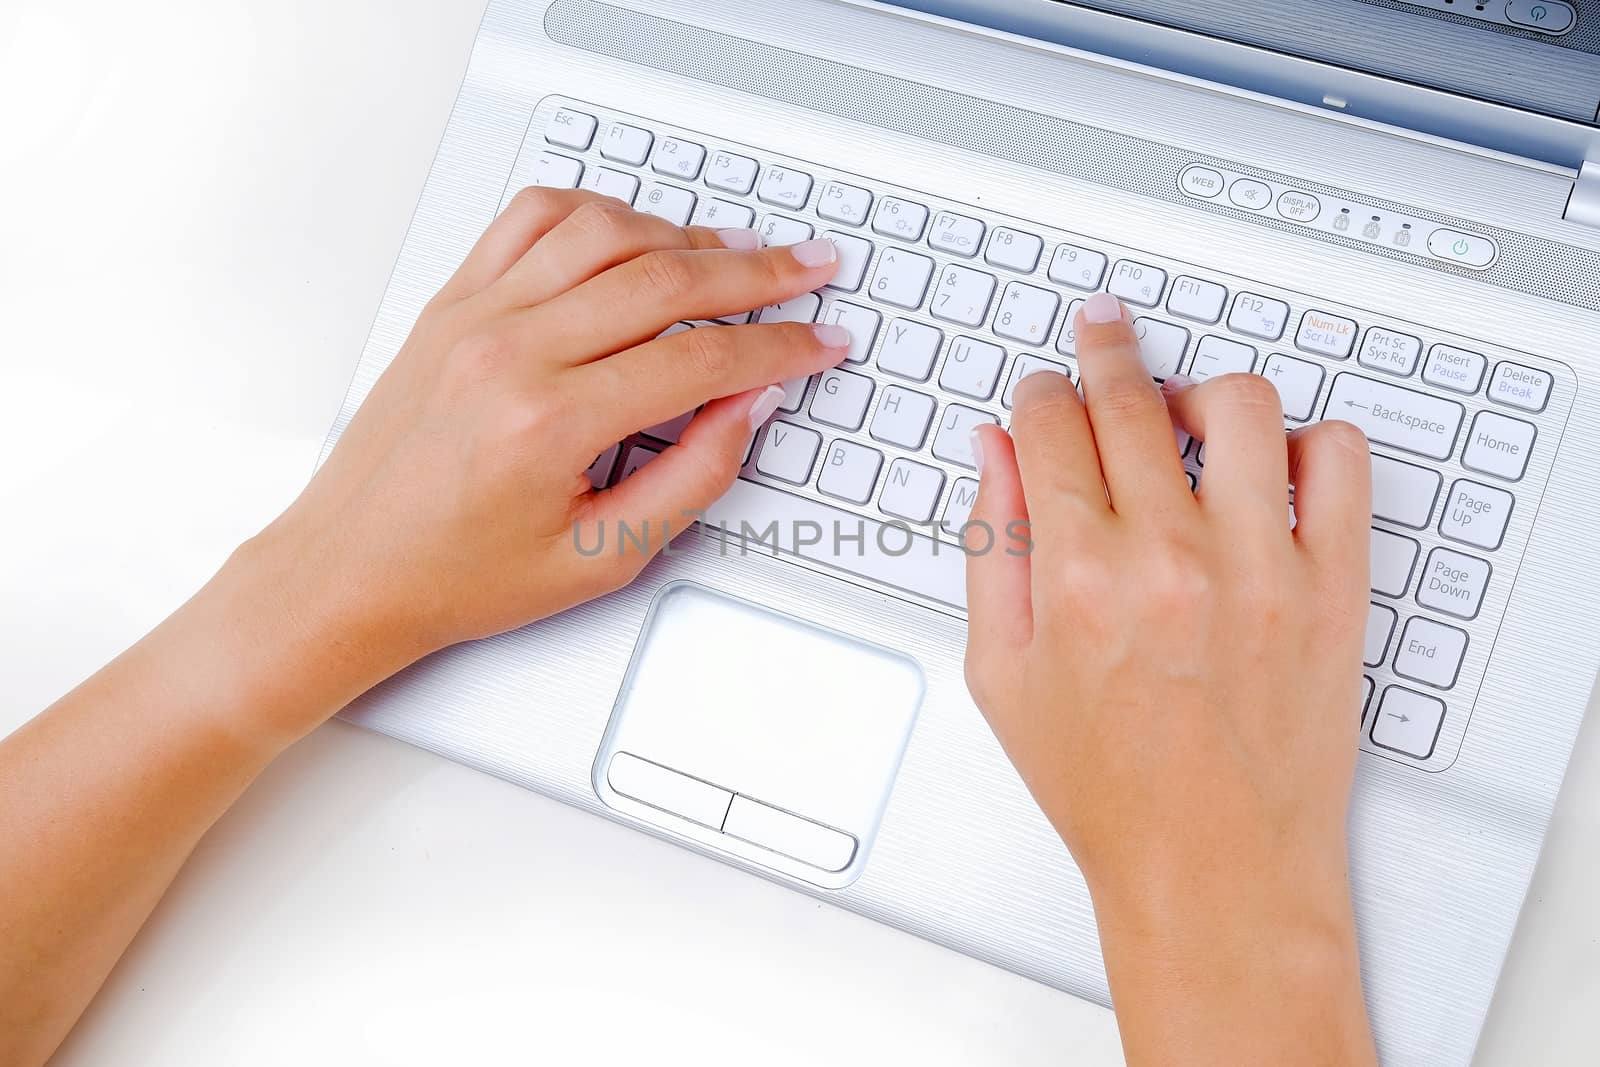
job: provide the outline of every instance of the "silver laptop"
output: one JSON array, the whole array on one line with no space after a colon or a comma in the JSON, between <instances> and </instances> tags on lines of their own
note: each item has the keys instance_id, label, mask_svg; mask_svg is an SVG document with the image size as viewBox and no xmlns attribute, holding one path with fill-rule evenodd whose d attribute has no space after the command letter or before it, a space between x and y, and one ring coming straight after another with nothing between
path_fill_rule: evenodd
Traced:
<instances>
[{"instance_id":1,"label":"silver laptop","mask_svg":"<svg viewBox=\"0 0 1600 1067\"><path fill-rule=\"evenodd\" d=\"M1082 7L1041 0L740 0L491 0L462 89L330 447L434 293L513 192L527 184L586 186L681 222L757 226L772 244L830 235L844 265L830 288L754 315L842 323L856 342L840 369L787 385L783 407L756 436L737 486L628 590L520 631L432 656L348 709L347 718L1082 997L1108 1001L1089 900L1079 873L993 740L963 685L964 559L955 544L976 490L966 427L1007 417L1014 382L1040 367L1075 371L1072 312L1089 293L1109 289L1133 307L1154 374L1257 372L1277 384L1290 426L1334 416L1359 423L1373 442L1372 588L1356 795L1349 830L1367 997L1385 1063L1446 1067L1470 1060L1600 659L1585 625L1600 597L1600 124L1600 12L1558 0L1332 0L1218 5L1132 0ZM615 483L672 445L683 419L618 442L590 470L597 487Z\"/></svg>"}]
</instances>

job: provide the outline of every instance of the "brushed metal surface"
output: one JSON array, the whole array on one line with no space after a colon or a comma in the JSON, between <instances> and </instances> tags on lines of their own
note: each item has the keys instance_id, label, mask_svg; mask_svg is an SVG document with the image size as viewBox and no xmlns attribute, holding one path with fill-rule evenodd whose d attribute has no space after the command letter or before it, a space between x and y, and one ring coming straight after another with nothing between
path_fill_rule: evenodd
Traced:
<instances>
[{"instance_id":1,"label":"brushed metal surface","mask_svg":"<svg viewBox=\"0 0 1600 1067\"><path fill-rule=\"evenodd\" d=\"M1578 21L1571 32L1558 36L1494 24L1396 0L1305 0L1295 3L1252 0L1222 4L1194 4L1179 0L1089 0L1088 6L1262 46L1586 122L1594 122L1600 101L1600 26L1581 3Z\"/></svg>"},{"instance_id":2,"label":"brushed metal surface","mask_svg":"<svg viewBox=\"0 0 1600 1067\"><path fill-rule=\"evenodd\" d=\"M1566 194L1558 175L1340 124L1336 151L1329 152L1330 124L1306 114L1201 90L1060 49L828 1L752 2L713 9L687 0L631 3L641 10L787 49L806 26L806 52L894 77L856 99L851 117L834 116L551 42L543 33L547 3L499 0L490 5L464 87L329 447L405 337L416 315L495 213L535 105L555 92L623 111L649 100L650 114L799 159L835 160L855 171L1026 219L1053 219L1068 204L1074 227L1102 242L1144 248L1240 277L1298 279L1325 298L1395 319L1420 318L1469 338L1568 364L1576 377L1571 413L1458 757L1446 774L1424 774L1386 759L1362 757L1351 819L1352 867L1368 1000L1386 1064L1452 1065L1470 1058L1600 658L1586 632L1600 588L1594 499L1600 490L1600 414L1593 401L1600 313L1248 224L1239 220L903 133L874 121L909 84L937 86L1290 175L1312 174L1337 187L1592 251L1596 237L1558 219ZM346 713L352 719L602 815L588 775L648 602L663 582L686 577L840 631L893 642L924 667L928 692L865 873L844 891L795 888L1104 1004L1107 998L1090 905L1081 878L970 703L961 678L961 621L782 561L724 558L705 545L652 565L637 584L613 596L508 635L439 653L371 693ZM789 77L821 77L799 63Z\"/></svg>"}]
</instances>

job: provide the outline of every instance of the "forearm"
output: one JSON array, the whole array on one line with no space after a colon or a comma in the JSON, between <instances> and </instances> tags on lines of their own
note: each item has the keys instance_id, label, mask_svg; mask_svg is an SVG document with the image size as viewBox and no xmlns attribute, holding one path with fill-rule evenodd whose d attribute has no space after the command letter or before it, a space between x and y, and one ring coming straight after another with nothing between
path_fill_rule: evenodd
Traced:
<instances>
[{"instance_id":1,"label":"forearm","mask_svg":"<svg viewBox=\"0 0 1600 1067\"><path fill-rule=\"evenodd\" d=\"M23 1065L44 1063L81 1013L202 835L278 753L378 679L364 649L326 641L325 608L296 613L285 599L296 592L279 557L254 544L241 550L206 587L150 635L0 745L0 1063Z\"/></svg>"},{"instance_id":2,"label":"forearm","mask_svg":"<svg viewBox=\"0 0 1600 1067\"><path fill-rule=\"evenodd\" d=\"M1354 922L1343 877L1283 878L1282 889L1241 872L1235 885L1218 890L1215 886L1172 880L1096 896L1101 940L1129 1067L1273 1065L1277 1067L1370 1067L1377 1064L1362 996ZM1320 898L1306 886L1325 888Z\"/></svg>"}]
</instances>

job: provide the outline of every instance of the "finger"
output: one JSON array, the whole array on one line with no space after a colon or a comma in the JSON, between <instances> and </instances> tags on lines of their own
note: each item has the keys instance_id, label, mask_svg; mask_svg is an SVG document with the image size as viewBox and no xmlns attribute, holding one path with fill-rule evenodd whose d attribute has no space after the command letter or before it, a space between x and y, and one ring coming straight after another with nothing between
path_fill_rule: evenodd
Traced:
<instances>
[{"instance_id":1,"label":"finger","mask_svg":"<svg viewBox=\"0 0 1600 1067\"><path fill-rule=\"evenodd\" d=\"M695 319L716 319L805 296L786 312L789 317L814 318L821 301L811 293L831 280L837 267L837 250L829 240L818 239L794 245L753 251L721 250L679 250L650 252L615 267L539 306L524 325L532 332L528 342L569 363L589 362L651 339L673 322Z\"/></svg>"},{"instance_id":2,"label":"finger","mask_svg":"<svg viewBox=\"0 0 1600 1067\"><path fill-rule=\"evenodd\" d=\"M1016 461L1032 513L1043 517L1110 513L1092 430L1081 400L1069 377L1058 372L1044 371L1028 375L1014 387L1011 435Z\"/></svg>"},{"instance_id":3,"label":"finger","mask_svg":"<svg viewBox=\"0 0 1600 1067\"><path fill-rule=\"evenodd\" d=\"M1192 507L1192 499L1174 444L1170 417L1143 360L1131 318L1114 295L1098 292L1080 310L1075 327L1079 368L1087 412L1112 508L1119 513Z\"/></svg>"},{"instance_id":4,"label":"finger","mask_svg":"<svg viewBox=\"0 0 1600 1067\"><path fill-rule=\"evenodd\" d=\"M736 248L752 251L759 246L759 236L753 229L726 230L726 237L706 227L681 227L659 217L634 210L619 200L608 197L584 203L567 215L513 264L495 287L509 306L527 307L544 302L608 270L651 251Z\"/></svg>"},{"instance_id":5,"label":"finger","mask_svg":"<svg viewBox=\"0 0 1600 1067\"><path fill-rule=\"evenodd\" d=\"M702 327L680 331L572 370L578 393L596 414L597 431L603 440L615 441L629 433L672 419L709 401L777 383L801 380L841 363L849 348L851 338L846 328L833 324L776 323L755 325Z\"/></svg>"},{"instance_id":6,"label":"finger","mask_svg":"<svg viewBox=\"0 0 1600 1067\"><path fill-rule=\"evenodd\" d=\"M1012 437L999 427L983 425L973 431L973 453L980 471L979 491L962 538L967 551L967 590L969 621L968 662L979 669L1018 652L1032 640L1031 560L1022 537L1031 537L1027 502Z\"/></svg>"},{"instance_id":7,"label":"finger","mask_svg":"<svg viewBox=\"0 0 1600 1067\"><path fill-rule=\"evenodd\" d=\"M479 239L449 282L440 290L439 299L455 301L477 294L498 280L542 237L581 206L606 199L597 193L587 190L528 187L517 193Z\"/></svg>"},{"instance_id":8,"label":"finger","mask_svg":"<svg viewBox=\"0 0 1600 1067\"><path fill-rule=\"evenodd\" d=\"M625 562L624 567L642 568L653 553L692 524L700 514L727 491L736 479L746 450L756 428L774 412L785 394L780 386L764 386L710 402L690 421L677 442L616 486L592 498L591 521L601 522L602 528L619 532L623 523L636 530L649 530L647 553L628 543L634 558Z\"/></svg>"},{"instance_id":9,"label":"finger","mask_svg":"<svg viewBox=\"0 0 1600 1067\"><path fill-rule=\"evenodd\" d=\"M1274 385L1258 375L1238 373L1212 378L1197 385L1179 377L1162 387L1172 416L1189 434L1205 443L1204 470L1196 497L1204 506L1218 508L1233 521L1251 522L1256 529L1277 534L1286 530L1289 474L1281 401Z\"/></svg>"},{"instance_id":10,"label":"finger","mask_svg":"<svg viewBox=\"0 0 1600 1067\"><path fill-rule=\"evenodd\" d=\"M1364 590L1369 582L1367 561L1370 539L1368 532L1372 517L1371 456L1366 438L1352 423L1334 420L1295 430L1288 438L1289 477L1295 488L1295 539L1315 560L1336 568L1353 570Z\"/></svg>"}]
</instances>

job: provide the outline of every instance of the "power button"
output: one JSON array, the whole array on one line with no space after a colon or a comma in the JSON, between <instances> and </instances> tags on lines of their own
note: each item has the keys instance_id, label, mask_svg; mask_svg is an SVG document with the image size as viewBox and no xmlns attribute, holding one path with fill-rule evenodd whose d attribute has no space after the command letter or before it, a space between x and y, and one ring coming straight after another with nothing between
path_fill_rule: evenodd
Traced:
<instances>
[{"instance_id":1,"label":"power button","mask_svg":"<svg viewBox=\"0 0 1600 1067\"><path fill-rule=\"evenodd\" d=\"M1485 268L1495 260L1497 253L1494 242L1484 237L1442 228L1432 231L1427 242L1428 251L1434 258L1474 268Z\"/></svg>"},{"instance_id":2,"label":"power button","mask_svg":"<svg viewBox=\"0 0 1600 1067\"><path fill-rule=\"evenodd\" d=\"M1574 8L1563 0L1510 0L1506 9L1506 17L1510 23L1553 34L1561 34L1571 29L1576 19Z\"/></svg>"}]
</instances>

